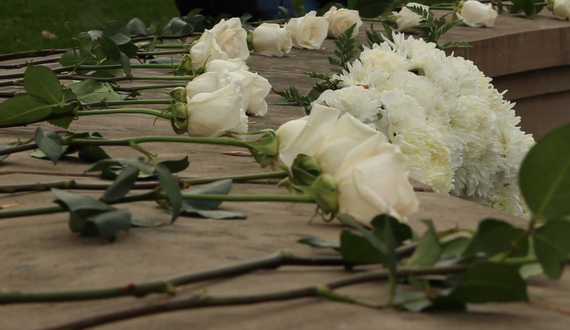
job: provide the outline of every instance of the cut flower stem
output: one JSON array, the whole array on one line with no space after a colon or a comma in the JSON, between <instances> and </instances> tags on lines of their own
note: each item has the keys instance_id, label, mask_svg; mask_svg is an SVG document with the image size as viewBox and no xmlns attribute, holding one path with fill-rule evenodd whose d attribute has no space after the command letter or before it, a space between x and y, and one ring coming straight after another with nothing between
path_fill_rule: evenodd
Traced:
<instances>
[{"instance_id":1,"label":"cut flower stem","mask_svg":"<svg viewBox=\"0 0 570 330\"><path fill-rule=\"evenodd\" d=\"M31 191L46 191L52 188L62 189L85 190L105 190L110 187L113 183L90 183L78 182L75 180L63 180L59 181L26 184L0 185L0 193L11 193ZM285 172L266 172L262 173L244 175L217 177L212 177L189 179L180 179L181 185L196 185L209 183L217 181L230 179L234 182L245 182L257 180L277 179L284 178L289 175ZM148 189L153 189L159 186L160 182L137 182L131 189L137 190Z\"/></svg>"},{"instance_id":2,"label":"cut flower stem","mask_svg":"<svg viewBox=\"0 0 570 330\"><path fill-rule=\"evenodd\" d=\"M266 194L254 195L233 195L211 194L186 194L182 193L182 199L189 200L216 201L251 202L282 202L305 203L314 203L313 197L306 195L270 195ZM0 219L7 218L19 217L64 212L68 210L60 205L52 205L48 206L25 209L16 209L0 210ZM142 201L150 201L167 199L167 194L160 192L151 192L143 194L125 197L108 204L115 204Z\"/></svg>"},{"instance_id":3,"label":"cut flower stem","mask_svg":"<svg viewBox=\"0 0 570 330\"><path fill-rule=\"evenodd\" d=\"M84 329L100 325L142 316L187 309L221 306L231 306L261 303L273 301L282 301L307 297L319 297L331 300L362 305L374 308L382 308L381 304L374 304L358 299L335 293L331 290L355 284L372 281L382 281L388 279L389 271L381 269L353 274L336 279L320 285L315 285L289 290L249 295L213 296L201 294L184 297L174 298L166 302L119 310L82 319L57 326L43 329L57 330L64 329L72 330ZM469 267L465 265L457 265L444 267L408 268L399 268L396 277L403 278L412 275L431 275L457 273L462 273Z\"/></svg>"},{"instance_id":4,"label":"cut flower stem","mask_svg":"<svg viewBox=\"0 0 570 330\"><path fill-rule=\"evenodd\" d=\"M225 138L197 137L179 136L148 136L144 137L140 137L124 139L95 139L73 139L73 137L62 137L62 145L77 146L97 145L98 146L131 146L131 144L158 142L191 143L211 144L224 145L247 148L247 143L243 141L235 139ZM149 114L164 118L170 119L170 115L161 111L145 109L113 109L111 110L100 110L78 111L78 115L91 115L117 113L138 113ZM8 148L0 149L0 155L3 155L35 149L39 146L35 143L30 143Z\"/></svg>"}]
</instances>

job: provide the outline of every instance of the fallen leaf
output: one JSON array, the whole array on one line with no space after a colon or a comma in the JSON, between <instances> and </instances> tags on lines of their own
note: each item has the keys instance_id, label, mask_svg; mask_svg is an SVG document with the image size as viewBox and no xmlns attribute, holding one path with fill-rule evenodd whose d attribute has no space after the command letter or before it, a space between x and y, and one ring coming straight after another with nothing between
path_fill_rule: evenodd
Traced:
<instances>
[{"instance_id":1,"label":"fallen leaf","mask_svg":"<svg viewBox=\"0 0 570 330\"><path fill-rule=\"evenodd\" d=\"M50 39L55 39L58 37L55 34L49 31L45 30L41 31L42 36L47 38Z\"/></svg>"},{"instance_id":2,"label":"fallen leaf","mask_svg":"<svg viewBox=\"0 0 570 330\"><path fill-rule=\"evenodd\" d=\"M0 209L4 209L17 206L21 204L20 202L11 202L13 203L3 204L5 205L0 205Z\"/></svg>"}]
</instances>

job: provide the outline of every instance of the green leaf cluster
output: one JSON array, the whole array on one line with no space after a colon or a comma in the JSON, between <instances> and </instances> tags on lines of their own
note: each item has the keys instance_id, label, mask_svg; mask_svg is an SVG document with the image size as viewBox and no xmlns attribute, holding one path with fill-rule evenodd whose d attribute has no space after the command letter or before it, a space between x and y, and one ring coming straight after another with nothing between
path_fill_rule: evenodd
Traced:
<instances>
[{"instance_id":1,"label":"green leaf cluster","mask_svg":"<svg viewBox=\"0 0 570 330\"><path fill-rule=\"evenodd\" d=\"M428 230L418 239L409 226L387 215L380 215L372 220L372 230L366 229L345 215L336 215L339 219L357 230L357 232L347 229L342 232L340 240L340 251L348 267L353 267L360 264L381 263L390 273L390 305L412 311L451 309L465 308L465 303L507 302L527 299L526 285L518 271L519 265L494 261L492 257L499 253L508 251L512 246L512 242L506 239L500 243L505 233L516 239L516 235L510 235L509 229L515 229L510 224L490 219L482 222L476 234L469 238L463 236L447 240L441 240L441 233L437 233L431 221L424 220ZM407 278L407 283L417 290L402 290L397 287L398 269L402 267L417 269L450 269L442 288L435 290L428 280L412 276ZM412 255L398 254L398 247L414 247ZM463 268L463 275L457 276L453 270L453 266Z\"/></svg>"},{"instance_id":2,"label":"green leaf cluster","mask_svg":"<svg viewBox=\"0 0 570 330\"><path fill-rule=\"evenodd\" d=\"M520 12L524 12L526 18L533 18L536 14L540 13L546 4L543 0L512 0L512 6L509 7L509 11L512 15Z\"/></svg>"},{"instance_id":3,"label":"green leaf cluster","mask_svg":"<svg viewBox=\"0 0 570 330\"><path fill-rule=\"evenodd\" d=\"M89 79L63 87L55 73L47 67L30 65L26 69L24 76L24 85L26 93L15 96L0 104L0 127L19 126L41 121L47 121L54 125L67 129L75 117L76 111L82 109L82 104L97 102L114 101L120 101L124 99L115 92L110 84Z\"/></svg>"},{"instance_id":4,"label":"green leaf cluster","mask_svg":"<svg viewBox=\"0 0 570 330\"><path fill-rule=\"evenodd\" d=\"M419 238L408 225L386 215L379 215L372 220L370 229L364 227L345 215L337 214L337 218L354 229L344 229L340 238L340 246L313 238L305 238L302 243L317 247L327 247L339 250L347 267L351 268L361 264L380 263L389 273L390 306L412 311L462 309L469 303L506 302L528 300L525 278L542 273L553 279L560 278L570 255L570 223L568 219L570 208L566 202L570 197L570 153L566 142L570 140L570 124L548 134L531 149L522 164L520 174L520 184L522 192L533 215L526 228L519 228L507 222L496 219L484 219L470 235L456 235L467 230L453 229L438 233L430 220L423 220L428 229ZM426 274L438 274L438 277L402 276L412 270ZM401 289L397 278L405 279L406 289Z\"/></svg>"},{"instance_id":5,"label":"green leaf cluster","mask_svg":"<svg viewBox=\"0 0 570 330\"><path fill-rule=\"evenodd\" d=\"M337 57L328 57L329 64L340 67L340 69L334 68L330 70L336 73L341 73L345 70L348 70L348 63L353 60L357 57L362 46L353 38L354 31L356 27L356 24L354 24L337 37L337 38L334 42L337 49L333 50L333 54Z\"/></svg>"},{"instance_id":6,"label":"green leaf cluster","mask_svg":"<svg viewBox=\"0 0 570 330\"><path fill-rule=\"evenodd\" d=\"M40 159L50 159L55 165L62 156L66 156L77 153L79 158L86 161L92 162L110 158L110 157L100 146L94 145L86 145L77 147L68 145L69 141L76 139L101 139L102 135L96 132L92 133L88 132L84 133L76 133L69 130L62 138L59 134L50 131L45 132L39 127L35 130L34 139L38 146L38 150L31 153L31 156Z\"/></svg>"},{"instance_id":7,"label":"green leaf cluster","mask_svg":"<svg viewBox=\"0 0 570 330\"><path fill-rule=\"evenodd\" d=\"M287 90L281 91L274 90L272 91L281 96L282 97L273 104L293 104L298 105L304 107L307 114L311 113L310 112L311 106L312 101L317 98L313 98L310 96L304 96L300 94L296 87L292 86Z\"/></svg>"},{"instance_id":8,"label":"green leaf cluster","mask_svg":"<svg viewBox=\"0 0 570 330\"><path fill-rule=\"evenodd\" d=\"M194 26L201 30L210 25L203 16L192 13L185 20L177 16L171 19L165 19L156 14L148 27L138 18L131 19L126 25L118 21L110 20L108 15L98 7L93 4L82 8L79 14L80 21L88 31L79 33L73 40L75 48L64 54L59 63L65 66L76 65L120 64L122 69L99 70L92 75L96 76L113 77L131 74L130 58L138 57L147 58L147 55L138 55L139 48L135 44L136 38L149 39L153 40L147 45L146 52L153 52L159 37L170 36L184 36L191 35L195 30ZM83 70L81 73L86 74Z\"/></svg>"},{"instance_id":9,"label":"green leaf cluster","mask_svg":"<svg viewBox=\"0 0 570 330\"><path fill-rule=\"evenodd\" d=\"M15 96L0 104L0 127L24 125L45 120L51 120L52 124L64 127L68 126L72 119L77 105L74 101L77 97L69 90L64 90L59 81L56 74L49 68L42 66L35 66L31 65L26 68L24 76L24 86L27 93Z\"/></svg>"},{"instance_id":10,"label":"green leaf cluster","mask_svg":"<svg viewBox=\"0 0 570 330\"><path fill-rule=\"evenodd\" d=\"M105 176L115 177L113 182L97 200L93 198L56 189L52 190L57 197L56 202L66 209L70 211L69 227L72 231L87 236L98 235L111 242L115 240L118 231L128 232L131 226L146 227L156 227L164 224L147 216L134 213L126 209L117 210L110 204L146 200L155 200L160 204L166 207L172 215L171 222L173 222L180 216L199 217L213 219L243 219L247 217L243 213L217 210L222 201L208 201L192 200L191 196L199 194L218 194L225 195L229 193L232 184L232 180L222 180L196 187L183 191L184 184L172 174L186 169L189 165L188 157L178 160L161 162L151 166L141 158L107 159L100 160L87 168L85 172L100 172ZM139 179L150 176L156 176L160 184L155 190L137 195L131 195L127 196Z\"/></svg>"},{"instance_id":11,"label":"green leaf cluster","mask_svg":"<svg viewBox=\"0 0 570 330\"><path fill-rule=\"evenodd\" d=\"M435 18L434 14L431 11L418 6L410 6L409 9L422 17L419 24L414 28L422 39L427 42L435 43L439 49L444 49L452 47L472 47L468 43L460 42L448 42L442 45L438 43L440 37L461 22L460 20L454 19L448 24L446 18L449 14L444 15L439 18Z\"/></svg>"}]
</instances>

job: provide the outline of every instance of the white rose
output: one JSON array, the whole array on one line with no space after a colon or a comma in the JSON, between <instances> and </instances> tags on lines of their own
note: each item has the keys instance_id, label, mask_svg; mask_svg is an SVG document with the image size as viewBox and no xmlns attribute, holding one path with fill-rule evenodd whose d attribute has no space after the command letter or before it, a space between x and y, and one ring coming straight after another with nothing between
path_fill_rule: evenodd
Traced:
<instances>
[{"instance_id":1,"label":"white rose","mask_svg":"<svg viewBox=\"0 0 570 330\"><path fill-rule=\"evenodd\" d=\"M298 154L302 154L316 157L322 172L333 176L337 182L339 194L339 212L347 214L357 221L368 226L376 214L387 213L403 221L407 216L417 211L419 202L408 180L408 173L405 169L406 164L399 147L389 143L385 136L348 114L344 114L339 118L340 110L323 106L318 104L314 104L309 116L286 123L279 128L276 133L279 140L279 155L281 162L289 168Z\"/></svg>"},{"instance_id":2,"label":"white rose","mask_svg":"<svg viewBox=\"0 0 570 330\"><path fill-rule=\"evenodd\" d=\"M215 72L207 72L202 74L190 81L188 83L185 88L187 103L193 97L198 94L203 93L211 93L228 85L231 81L227 79L222 79L219 73Z\"/></svg>"},{"instance_id":3,"label":"white rose","mask_svg":"<svg viewBox=\"0 0 570 330\"><path fill-rule=\"evenodd\" d=\"M371 138L375 139L376 143L380 144L389 142L386 137L368 125L364 124L349 113L345 113L337 120L319 146L314 155L318 160L321 167L324 173L328 173L334 175L337 171L346 161L347 157L354 148Z\"/></svg>"},{"instance_id":4,"label":"white rose","mask_svg":"<svg viewBox=\"0 0 570 330\"><path fill-rule=\"evenodd\" d=\"M342 9L338 9L334 5L322 16L327 20L329 24L328 31L328 37L334 38L343 33L349 28L356 23L356 26L352 36L355 37L358 33L360 27L363 23L357 10Z\"/></svg>"},{"instance_id":5,"label":"white rose","mask_svg":"<svg viewBox=\"0 0 570 330\"><path fill-rule=\"evenodd\" d=\"M225 70L229 71L244 70L249 70L249 67L240 59L231 59L227 60L219 59L215 59L217 60L212 60L207 63L205 71L208 72L221 72Z\"/></svg>"},{"instance_id":6,"label":"white rose","mask_svg":"<svg viewBox=\"0 0 570 330\"><path fill-rule=\"evenodd\" d=\"M552 9L551 9L554 15L558 18L565 20L569 19L570 15L570 1L566 0L554 0L553 2Z\"/></svg>"},{"instance_id":7,"label":"white rose","mask_svg":"<svg viewBox=\"0 0 570 330\"><path fill-rule=\"evenodd\" d=\"M283 57L284 53L289 53L292 47L292 41L290 32L288 31L286 27L280 27L279 24L269 23L263 23L253 31L252 43L254 53L269 56Z\"/></svg>"},{"instance_id":8,"label":"white rose","mask_svg":"<svg viewBox=\"0 0 570 330\"><path fill-rule=\"evenodd\" d=\"M417 197L408 179L408 173L405 169L406 165L405 160L398 146L393 145L386 142L380 143L376 137L372 137L356 147L346 155L344 165L334 174L339 194L339 212L344 213L363 225L370 226L370 221L378 214L386 213L404 222L408 216L418 211L419 204Z\"/></svg>"},{"instance_id":9,"label":"white rose","mask_svg":"<svg viewBox=\"0 0 570 330\"><path fill-rule=\"evenodd\" d=\"M310 115L307 117L306 122L303 128L294 140L290 141L287 145L283 146L279 140L279 159L286 167L291 167L297 155L302 154L313 156L316 152L323 141L331 131L340 114L340 110L335 108L331 108L317 104L313 104Z\"/></svg>"},{"instance_id":10,"label":"white rose","mask_svg":"<svg viewBox=\"0 0 570 330\"><path fill-rule=\"evenodd\" d=\"M294 47L312 49L319 49L327 35L329 22L323 17L316 17L316 11L312 11L302 17L298 18L291 18L288 25L286 27L290 32L293 44Z\"/></svg>"},{"instance_id":11,"label":"white rose","mask_svg":"<svg viewBox=\"0 0 570 330\"><path fill-rule=\"evenodd\" d=\"M413 27L418 25L423 17L417 14L408 8L411 7L419 7L426 10L429 10L429 6L423 5L418 3L410 2L398 12L393 12L393 16L396 18L397 31L411 31Z\"/></svg>"},{"instance_id":12,"label":"white rose","mask_svg":"<svg viewBox=\"0 0 570 330\"><path fill-rule=\"evenodd\" d=\"M496 18L498 14L492 7L491 3L483 4L478 1L474 0L467 0L463 5L461 9L457 14L458 18L462 20L462 23L470 27L479 27L483 26L488 27L493 27Z\"/></svg>"},{"instance_id":13,"label":"white rose","mask_svg":"<svg viewBox=\"0 0 570 330\"><path fill-rule=\"evenodd\" d=\"M197 68L202 66L207 62L216 59L238 59L245 61L249 56L249 51L247 45L247 32L241 26L241 21L237 18L221 21L210 30L206 30L190 50L190 54L192 62L192 67Z\"/></svg>"},{"instance_id":14,"label":"white rose","mask_svg":"<svg viewBox=\"0 0 570 330\"><path fill-rule=\"evenodd\" d=\"M247 117L243 108L241 93L241 85L234 81L226 86L214 91L210 93L199 93L188 99L188 122L187 131L190 136L203 137L218 137L224 134L228 131L233 131L241 133L247 132Z\"/></svg>"},{"instance_id":15,"label":"white rose","mask_svg":"<svg viewBox=\"0 0 570 330\"><path fill-rule=\"evenodd\" d=\"M212 75L204 79L204 85L211 81L211 86L217 86L208 91L209 92L227 85L232 81L238 82L242 88L242 96L244 108L247 113L257 116L264 116L267 112L267 103L265 99L271 90L271 85L268 80L256 73L251 72L247 70L247 66L242 62L233 60L215 60L206 64L206 72L187 84L186 89L186 95L193 95L191 89L199 89L201 84L200 77L207 75ZM196 83L198 87L188 87ZM218 81L213 77L214 75L218 75ZM193 82L198 79L198 83ZM202 90L206 89L205 86Z\"/></svg>"},{"instance_id":16,"label":"white rose","mask_svg":"<svg viewBox=\"0 0 570 330\"><path fill-rule=\"evenodd\" d=\"M277 129L275 133L278 140L278 147L279 151L278 156L276 159L276 164L271 166L273 170L278 170L277 165L289 167L281 160L281 150L284 150L287 146L293 142L305 127L310 116L306 116L295 120L291 120L283 124Z\"/></svg>"},{"instance_id":17,"label":"white rose","mask_svg":"<svg viewBox=\"0 0 570 330\"><path fill-rule=\"evenodd\" d=\"M268 106L265 99L271 90L271 85L267 79L255 73L244 70L237 70L229 73L233 80L237 81L241 84L244 107L247 113L257 116L261 116L267 114Z\"/></svg>"},{"instance_id":18,"label":"white rose","mask_svg":"<svg viewBox=\"0 0 570 330\"><path fill-rule=\"evenodd\" d=\"M212 92L231 83L233 81L239 83L242 88L242 94L243 106L247 113L258 116L266 114L268 107L265 100L271 89L271 85L267 79L255 73L248 71L246 65L239 61L223 60L215 60L206 64L206 72L188 83L186 87L186 94L190 97L202 92Z\"/></svg>"}]
</instances>

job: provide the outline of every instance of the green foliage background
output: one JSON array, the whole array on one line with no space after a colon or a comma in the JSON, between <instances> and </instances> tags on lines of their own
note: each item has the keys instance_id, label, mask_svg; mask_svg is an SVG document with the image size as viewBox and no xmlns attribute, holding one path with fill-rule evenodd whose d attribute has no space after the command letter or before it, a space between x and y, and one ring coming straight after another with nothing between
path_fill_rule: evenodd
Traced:
<instances>
[{"instance_id":1,"label":"green foliage background","mask_svg":"<svg viewBox=\"0 0 570 330\"><path fill-rule=\"evenodd\" d=\"M65 48L70 47L69 34L64 23L68 21L72 36L84 30L77 17L80 8L86 5L95 4L108 13L110 18L125 23L136 16L148 24L156 12L163 17L169 17L179 16L173 0L158 1L148 0L131 0L109 1L85 0L72 1L68 0L0 0L0 53L7 53L27 50L57 48ZM48 31L54 34L57 38L51 39L42 35L42 31Z\"/></svg>"}]
</instances>

